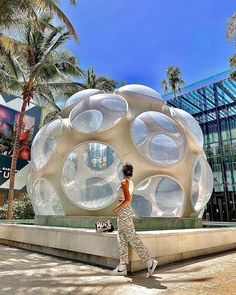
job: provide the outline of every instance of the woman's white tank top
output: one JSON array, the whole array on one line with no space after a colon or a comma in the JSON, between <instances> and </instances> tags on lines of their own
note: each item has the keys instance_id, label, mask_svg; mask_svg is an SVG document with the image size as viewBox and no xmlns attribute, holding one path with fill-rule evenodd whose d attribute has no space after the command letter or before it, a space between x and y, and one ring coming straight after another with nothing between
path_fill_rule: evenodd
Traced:
<instances>
[{"instance_id":1,"label":"woman's white tank top","mask_svg":"<svg viewBox=\"0 0 236 295\"><path fill-rule=\"evenodd\" d=\"M124 200L124 196L123 191L120 185L119 188L118 188L116 196L119 201L123 201ZM133 193L134 188L134 184L132 180L130 179L128 179L129 185L129 192L131 196Z\"/></svg>"}]
</instances>

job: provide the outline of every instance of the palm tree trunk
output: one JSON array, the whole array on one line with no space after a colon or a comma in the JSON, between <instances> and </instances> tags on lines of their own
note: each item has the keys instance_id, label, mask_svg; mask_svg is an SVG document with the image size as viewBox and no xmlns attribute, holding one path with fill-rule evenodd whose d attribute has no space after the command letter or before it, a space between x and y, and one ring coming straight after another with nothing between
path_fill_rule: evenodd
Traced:
<instances>
[{"instance_id":1,"label":"palm tree trunk","mask_svg":"<svg viewBox=\"0 0 236 295\"><path fill-rule=\"evenodd\" d=\"M19 120L17 125L16 126L16 133L14 145L12 158L11 162L10 177L9 191L8 196L8 206L7 219L12 219L13 215L13 209L14 189L14 185L16 169L17 162L17 158L19 147L19 142L22 128L24 116L26 108L28 101L27 99L24 99L25 96L23 94L23 102L21 109Z\"/></svg>"},{"instance_id":2,"label":"palm tree trunk","mask_svg":"<svg viewBox=\"0 0 236 295\"><path fill-rule=\"evenodd\" d=\"M177 101L177 96L176 89L174 89L174 99L176 103Z\"/></svg>"}]
</instances>

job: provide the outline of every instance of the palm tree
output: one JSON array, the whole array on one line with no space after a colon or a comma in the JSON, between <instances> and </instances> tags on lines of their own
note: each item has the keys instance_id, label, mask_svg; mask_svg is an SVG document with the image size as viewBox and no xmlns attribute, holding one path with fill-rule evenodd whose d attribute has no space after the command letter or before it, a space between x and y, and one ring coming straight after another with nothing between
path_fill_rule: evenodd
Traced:
<instances>
[{"instance_id":1,"label":"palm tree","mask_svg":"<svg viewBox=\"0 0 236 295\"><path fill-rule=\"evenodd\" d=\"M163 79L161 83L162 88L164 89L165 93L167 93L169 89L168 87L168 83L167 80Z\"/></svg>"},{"instance_id":2,"label":"palm tree","mask_svg":"<svg viewBox=\"0 0 236 295\"><path fill-rule=\"evenodd\" d=\"M78 40L78 36L73 26L69 20L63 12L58 6L56 0L16 0L12 1L6 0L1 0L0 9L0 28L2 31L0 34L0 46L5 48L6 50L10 50L18 52L25 49L23 43L9 35L9 32L14 35L14 33L20 31L24 27L26 23L33 22L42 25L38 19L38 14L43 12L52 13L58 17L61 22L65 24L69 32L73 35L76 40ZM70 0L71 5L76 5L76 0Z\"/></svg>"},{"instance_id":3,"label":"palm tree","mask_svg":"<svg viewBox=\"0 0 236 295\"><path fill-rule=\"evenodd\" d=\"M173 92L176 99L176 94L181 91L181 87L185 84L181 77L182 75L179 67L170 66L166 71L167 77L167 79L164 79L161 84L161 85L164 89L165 92L172 90Z\"/></svg>"},{"instance_id":4,"label":"palm tree","mask_svg":"<svg viewBox=\"0 0 236 295\"><path fill-rule=\"evenodd\" d=\"M51 0L16 0L12 1L6 0L1 0L0 11L0 25L8 28L12 26L18 26L22 24L25 20L28 22L30 17L34 17L37 18L36 10L41 11L52 13L56 15L66 26L69 32L77 39L78 37L76 32L73 26L69 20L63 12L59 7L57 3L59 1ZM77 0L70 0L71 5L76 5Z\"/></svg>"},{"instance_id":5,"label":"palm tree","mask_svg":"<svg viewBox=\"0 0 236 295\"><path fill-rule=\"evenodd\" d=\"M234 68L236 67L236 54L230 58L229 61L231 67ZM234 81L236 81L236 72L235 70L230 73L230 78Z\"/></svg>"},{"instance_id":6,"label":"palm tree","mask_svg":"<svg viewBox=\"0 0 236 295\"><path fill-rule=\"evenodd\" d=\"M228 25L226 35L228 40L235 39L236 39L236 13L234 13L230 19L229 18Z\"/></svg>"},{"instance_id":7,"label":"palm tree","mask_svg":"<svg viewBox=\"0 0 236 295\"><path fill-rule=\"evenodd\" d=\"M22 35L19 40L23 43L27 49L18 54L0 47L0 87L3 91L12 92L15 94L22 95L22 105L18 123L16 127L16 133L12 159L11 164L9 193L8 198L8 211L7 218L11 219L12 215L14 188L14 183L17 155L19 147L19 140L23 124L23 120L26 108L32 99L37 102L43 102L50 103L57 108L55 97L60 97L65 98L66 93L71 92L75 92L82 89L83 85L77 82L74 82L74 78L78 79L83 73L78 65L75 57L69 52L62 49L61 47L71 36L70 32L66 31L61 27L57 27L53 26L51 16L47 15L43 15L38 18L45 26L39 26L30 22L22 29Z\"/></svg>"},{"instance_id":8,"label":"palm tree","mask_svg":"<svg viewBox=\"0 0 236 295\"><path fill-rule=\"evenodd\" d=\"M234 39L236 46L236 13L234 13L232 17L229 20L226 35L227 35L227 39L230 40ZM234 68L236 67L236 54L230 58L229 61L230 66ZM230 78L235 81L236 81L236 72L235 70L230 73Z\"/></svg>"},{"instance_id":9,"label":"palm tree","mask_svg":"<svg viewBox=\"0 0 236 295\"><path fill-rule=\"evenodd\" d=\"M92 68L88 68L85 78L84 85L83 83L84 88L88 89L89 88L95 88L101 90L103 90L109 92L114 90L116 86L116 81L109 78L105 76L97 76L92 66Z\"/></svg>"}]
</instances>

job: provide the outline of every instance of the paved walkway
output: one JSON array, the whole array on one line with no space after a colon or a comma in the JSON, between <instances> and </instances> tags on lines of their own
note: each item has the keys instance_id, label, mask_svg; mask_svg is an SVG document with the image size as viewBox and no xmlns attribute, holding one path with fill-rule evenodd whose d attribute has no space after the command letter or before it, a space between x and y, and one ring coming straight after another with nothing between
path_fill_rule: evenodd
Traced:
<instances>
[{"instance_id":1,"label":"paved walkway","mask_svg":"<svg viewBox=\"0 0 236 295\"><path fill-rule=\"evenodd\" d=\"M157 294L172 295L236 295L236 250L213 255L202 258L180 262L158 268L153 277L149 278L145 278L145 272L143 271L127 277L118 277L110 276L107 270L73 261L58 258L0 245L0 294L9 295L47 295L54 294L59 295L63 294L94 295L137 295L148 294L153 295Z\"/></svg>"}]
</instances>

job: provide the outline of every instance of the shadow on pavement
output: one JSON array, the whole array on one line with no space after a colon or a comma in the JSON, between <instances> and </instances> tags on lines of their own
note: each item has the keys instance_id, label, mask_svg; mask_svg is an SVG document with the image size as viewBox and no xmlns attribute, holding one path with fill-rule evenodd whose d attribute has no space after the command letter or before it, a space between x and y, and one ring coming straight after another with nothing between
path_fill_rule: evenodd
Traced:
<instances>
[{"instance_id":1,"label":"shadow on pavement","mask_svg":"<svg viewBox=\"0 0 236 295\"><path fill-rule=\"evenodd\" d=\"M137 285L142 286L149 289L158 289L163 290L167 289L167 287L161 284L163 283L157 279L161 279L161 277L150 277L146 278L143 273L143 275L138 275L129 277L131 278L133 284Z\"/></svg>"}]
</instances>

